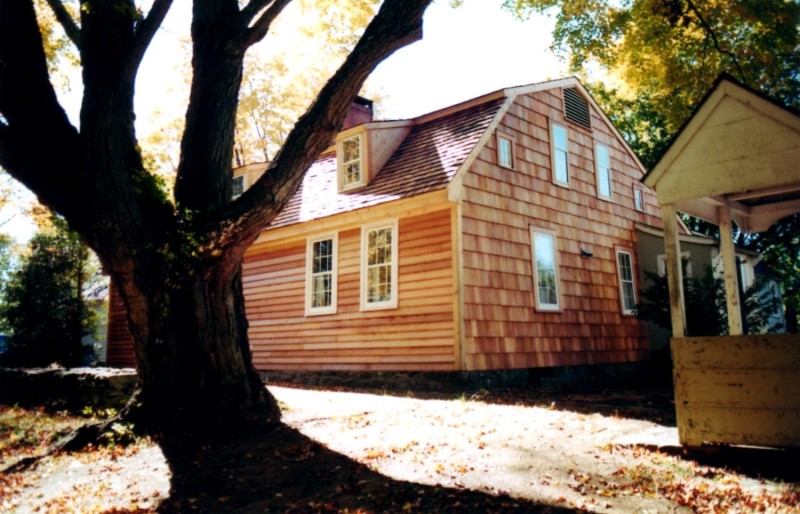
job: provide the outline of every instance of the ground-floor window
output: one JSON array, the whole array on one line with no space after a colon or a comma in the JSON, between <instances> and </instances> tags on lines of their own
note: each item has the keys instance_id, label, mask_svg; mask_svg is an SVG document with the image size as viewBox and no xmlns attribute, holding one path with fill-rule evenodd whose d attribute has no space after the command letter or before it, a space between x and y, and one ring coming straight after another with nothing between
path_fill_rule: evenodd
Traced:
<instances>
[{"instance_id":1,"label":"ground-floor window","mask_svg":"<svg viewBox=\"0 0 800 514\"><path fill-rule=\"evenodd\" d=\"M336 313L337 284L337 235L333 234L308 239L307 246L306 315L331 314Z\"/></svg>"},{"instance_id":2,"label":"ground-floor window","mask_svg":"<svg viewBox=\"0 0 800 514\"><path fill-rule=\"evenodd\" d=\"M536 308L542 310L560 310L558 269L557 264L557 240L555 232L534 227L530 228L535 291L535 298Z\"/></svg>"},{"instance_id":3,"label":"ground-floor window","mask_svg":"<svg viewBox=\"0 0 800 514\"><path fill-rule=\"evenodd\" d=\"M391 221L368 225L362 227L361 283L361 310L396 308L398 303L397 285L398 279L398 224L396 219Z\"/></svg>"},{"instance_id":4,"label":"ground-floor window","mask_svg":"<svg viewBox=\"0 0 800 514\"><path fill-rule=\"evenodd\" d=\"M628 251L620 249L616 250L621 306L623 314L636 314L636 304L634 274L633 269L632 254Z\"/></svg>"}]
</instances>

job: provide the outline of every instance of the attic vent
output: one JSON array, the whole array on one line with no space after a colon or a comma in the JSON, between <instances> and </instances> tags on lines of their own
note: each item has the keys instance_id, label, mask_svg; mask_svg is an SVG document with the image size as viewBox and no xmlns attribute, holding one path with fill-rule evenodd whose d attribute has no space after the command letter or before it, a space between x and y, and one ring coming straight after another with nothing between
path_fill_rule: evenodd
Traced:
<instances>
[{"instance_id":1,"label":"attic vent","mask_svg":"<svg viewBox=\"0 0 800 514\"><path fill-rule=\"evenodd\" d=\"M590 130L590 114L587 100L580 94L576 88L566 88L563 90L565 113L566 119L584 127Z\"/></svg>"}]
</instances>

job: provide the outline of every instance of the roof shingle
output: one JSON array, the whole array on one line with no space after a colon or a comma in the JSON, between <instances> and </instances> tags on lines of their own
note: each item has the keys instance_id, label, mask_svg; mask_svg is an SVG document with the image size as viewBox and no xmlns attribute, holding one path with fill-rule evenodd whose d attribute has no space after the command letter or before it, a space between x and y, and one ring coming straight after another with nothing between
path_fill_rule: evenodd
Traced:
<instances>
[{"instance_id":1,"label":"roof shingle","mask_svg":"<svg viewBox=\"0 0 800 514\"><path fill-rule=\"evenodd\" d=\"M337 191L337 162L335 153L324 154L308 169L298 190L278 216L273 221L267 229L291 225L425 193L446 187L463 164L488 128L503 103L503 99L497 99L423 123L414 127L392 156L367 187L358 190L342 193Z\"/></svg>"}]
</instances>

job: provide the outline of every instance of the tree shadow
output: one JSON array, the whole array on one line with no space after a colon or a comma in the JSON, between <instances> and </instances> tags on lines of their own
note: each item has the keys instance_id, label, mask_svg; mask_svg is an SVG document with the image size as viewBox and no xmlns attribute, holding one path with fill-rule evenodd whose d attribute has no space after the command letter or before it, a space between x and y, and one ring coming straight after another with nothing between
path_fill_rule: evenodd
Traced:
<instances>
[{"instance_id":1,"label":"tree shadow","mask_svg":"<svg viewBox=\"0 0 800 514\"><path fill-rule=\"evenodd\" d=\"M394 480L325 447L283 424L257 427L227 434L225 438L203 443L181 440L161 443L172 473L171 495L157 510L162 513L209 512L323 513L344 512L380 513L385 512L460 512L505 513L524 512L569 513L577 511L563 507L513 498L507 495L494 496L483 492L419 484ZM504 484L497 484L499 490Z\"/></svg>"}]
</instances>

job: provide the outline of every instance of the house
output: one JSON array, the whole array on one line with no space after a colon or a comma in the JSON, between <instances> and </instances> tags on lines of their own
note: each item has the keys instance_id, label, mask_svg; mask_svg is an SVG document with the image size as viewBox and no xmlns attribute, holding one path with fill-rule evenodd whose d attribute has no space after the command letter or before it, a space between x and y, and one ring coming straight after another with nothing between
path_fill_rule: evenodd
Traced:
<instances>
[{"instance_id":1,"label":"house","mask_svg":"<svg viewBox=\"0 0 800 514\"><path fill-rule=\"evenodd\" d=\"M633 362L648 358L646 325L635 318L638 284L637 224L661 227L661 214L652 191L639 182L645 171L624 140L579 81L569 78L502 90L420 117L402 121L367 121L345 129L307 171L300 189L246 253L243 266L243 282L254 363L259 370L487 370ZM233 171L243 190L260 173L254 166ZM108 353L126 359L124 336L120 328L118 349Z\"/></svg>"}]
</instances>

